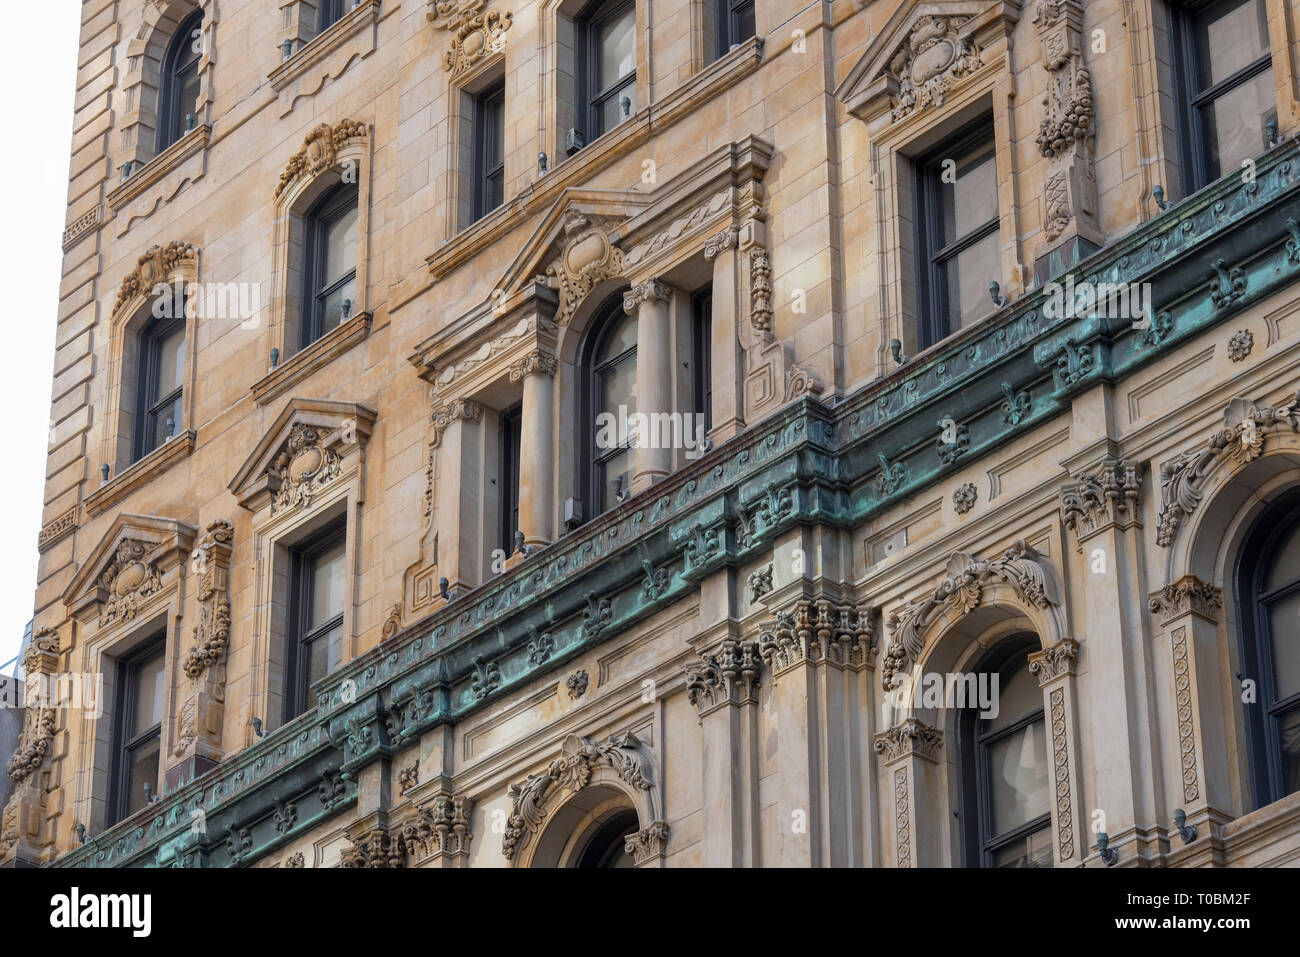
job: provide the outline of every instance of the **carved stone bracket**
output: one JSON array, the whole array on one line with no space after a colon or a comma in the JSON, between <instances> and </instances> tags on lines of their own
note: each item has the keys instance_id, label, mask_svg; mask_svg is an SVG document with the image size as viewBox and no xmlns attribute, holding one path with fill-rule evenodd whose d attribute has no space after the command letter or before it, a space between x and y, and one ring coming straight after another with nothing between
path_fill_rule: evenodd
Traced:
<instances>
[{"instance_id":1,"label":"carved stone bracket","mask_svg":"<svg viewBox=\"0 0 1300 957\"><path fill-rule=\"evenodd\" d=\"M837 605L826 599L798 601L790 611L776 612L772 621L759 630L758 651L765 665L772 671L774 679L799 664L828 664L834 667L856 670L872 667L877 646L876 632L872 622L875 610L869 606Z\"/></svg>"},{"instance_id":2,"label":"carved stone bracket","mask_svg":"<svg viewBox=\"0 0 1300 957\"><path fill-rule=\"evenodd\" d=\"M926 628L942 615L950 611L965 615L980 605L985 586L1001 582L1010 585L1020 599L1040 610L1060 604L1056 583L1049 569L1042 563L1036 550L1019 539L998 558L987 560L958 552L950 557L946 566L947 574L930 595L914 600L889 615L887 623L891 638L882 669L882 686L885 691L892 690L896 675L910 663L919 661L923 650L923 639Z\"/></svg>"},{"instance_id":3,"label":"carved stone bracket","mask_svg":"<svg viewBox=\"0 0 1300 957\"><path fill-rule=\"evenodd\" d=\"M1201 446L1184 452L1160 468L1161 505L1157 528L1157 544L1162 547L1171 547L1184 522L1199 507L1203 494L1202 484L1210 472L1221 465L1234 469L1245 465L1262 455L1267 436L1283 431L1300 432L1300 392L1287 405L1277 408L1259 405L1240 397L1231 400L1224 411L1224 428L1216 432Z\"/></svg>"},{"instance_id":4,"label":"carved stone bracket","mask_svg":"<svg viewBox=\"0 0 1300 957\"><path fill-rule=\"evenodd\" d=\"M728 638L713 653L701 653L701 667L686 669L686 687L689 702L697 708L700 719L726 705L737 706L757 703L758 678L761 664L757 641L739 641Z\"/></svg>"},{"instance_id":5,"label":"carved stone bracket","mask_svg":"<svg viewBox=\"0 0 1300 957\"><path fill-rule=\"evenodd\" d=\"M1116 525L1127 527L1137 523L1141 488L1141 466L1121 459L1108 459L1094 472L1083 476L1076 482L1063 489L1060 496L1060 507L1063 523L1075 533L1077 546L1081 549L1083 542L1106 528Z\"/></svg>"},{"instance_id":6,"label":"carved stone bracket","mask_svg":"<svg viewBox=\"0 0 1300 957\"><path fill-rule=\"evenodd\" d=\"M200 604L200 621L194 628L195 643L187 655L182 668L190 680L198 680L210 666L223 661L228 643L231 620L230 615L228 577L234 530L230 522L223 519L210 523L194 552L194 559L200 574L198 597Z\"/></svg>"}]
</instances>

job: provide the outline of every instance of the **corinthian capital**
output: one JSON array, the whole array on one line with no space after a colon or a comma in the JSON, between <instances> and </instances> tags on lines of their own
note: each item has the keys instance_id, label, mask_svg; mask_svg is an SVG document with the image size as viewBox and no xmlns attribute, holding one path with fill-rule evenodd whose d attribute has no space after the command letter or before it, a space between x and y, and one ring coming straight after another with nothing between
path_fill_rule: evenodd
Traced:
<instances>
[{"instance_id":1,"label":"corinthian capital","mask_svg":"<svg viewBox=\"0 0 1300 957\"><path fill-rule=\"evenodd\" d=\"M624 296L624 311L632 316L643 303L657 301L667 303L671 297L671 290L669 286L658 279L652 278L631 288Z\"/></svg>"},{"instance_id":2,"label":"corinthian capital","mask_svg":"<svg viewBox=\"0 0 1300 957\"><path fill-rule=\"evenodd\" d=\"M519 382L530 375L537 375L554 376L557 369L557 361L553 355L540 350L536 350L522 357L511 366L509 376L511 383Z\"/></svg>"}]
</instances>

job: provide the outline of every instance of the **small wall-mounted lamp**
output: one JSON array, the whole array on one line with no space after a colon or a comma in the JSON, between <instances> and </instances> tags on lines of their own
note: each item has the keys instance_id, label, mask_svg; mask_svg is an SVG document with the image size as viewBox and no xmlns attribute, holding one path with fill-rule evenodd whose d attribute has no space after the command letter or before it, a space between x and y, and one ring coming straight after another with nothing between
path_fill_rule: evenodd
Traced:
<instances>
[{"instance_id":1,"label":"small wall-mounted lamp","mask_svg":"<svg viewBox=\"0 0 1300 957\"><path fill-rule=\"evenodd\" d=\"M1102 859L1107 866L1114 866L1118 859L1118 851L1109 846L1109 835L1105 832L1099 832L1097 835L1097 848Z\"/></svg>"},{"instance_id":2,"label":"small wall-mounted lamp","mask_svg":"<svg viewBox=\"0 0 1300 957\"><path fill-rule=\"evenodd\" d=\"M1184 844L1189 844L1196 840L1198 833L1197 829L1195 825L1188 825L1186 822L1186 813L1181 807L1175 810L1173 817L1174 824Z\"/></svg>"}]
</instances>

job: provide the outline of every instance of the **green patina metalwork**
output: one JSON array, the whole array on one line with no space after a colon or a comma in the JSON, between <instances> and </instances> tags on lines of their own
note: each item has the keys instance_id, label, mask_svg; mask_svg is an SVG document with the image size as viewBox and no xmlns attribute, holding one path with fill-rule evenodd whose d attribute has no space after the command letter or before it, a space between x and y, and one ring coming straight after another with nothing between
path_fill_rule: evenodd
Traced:
<instances>
[{"instance_id":1,"label":"green patina metalwork","mask_svg":"<svg viewBox=\"0 0 1300 957\"><path fill-rule=\"evenodd\" d=\"M1150 320L1048 314L1045 289L1031 292L980 324L946 340L833 408L802 398L669 478L389 639L317 684L318 707L120 826L59 859L58 866L235 866L256 860L355 802L355 775L364 766L414 745L425 731L467 716L696 590L705 575L768 554L775 537L800 524L853 528L954 470L1068 410L1073 396L1098 384L1121 379L1300 277L1300 146L1291 141L1258 160L1252 182L1230 176L1165 212L1079 264L1078 283L1151 284L1153 308ZM203 810L207 829L200 833L190 822L193 810ZM941 439L945 423L959 439Z\"/></svg>"}]
</instances>

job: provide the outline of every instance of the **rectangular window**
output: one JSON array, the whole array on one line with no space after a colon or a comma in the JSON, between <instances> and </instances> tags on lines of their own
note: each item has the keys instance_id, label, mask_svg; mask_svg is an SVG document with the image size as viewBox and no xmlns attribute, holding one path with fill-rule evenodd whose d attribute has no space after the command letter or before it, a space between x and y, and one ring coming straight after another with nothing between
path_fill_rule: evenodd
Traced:
<instances>
[{"instance_id":1,"label":"rectangular window","mask_svg":"<svg viewBox=\"0 0 1300 957\"><path fill-rule=\"evenodd\" d=\"M706 432L712 428L711 335L712 311L712 287L708 286L696 293L692 298L693 314L692 318L693 344L693 400L694 412L704 420Z\"/></svg>"},{"instance_id":2,"label":"rectangular window","mask_svg":"<svg viewBox=\"0 0 1300 957\"><path fill-rule=\"evenodd\" d=\"M500 413L500 480L499 491L501 507L500 525L501 531L500 546L507 556L515 551L515 535L519 528L519 490L522 438L522 404L518 404Z\"/></svg>"},{"instance_id":3,"label":"rectangular window","mask_svg":"<svg viewBox=\"0 0 1300 957\"><path fill-rule=\"evenodd\" d=\"M593 6L580 22L580 98L586 118L586 141L590 142L612 129L636 112L636 10L634 0L608 0Z\"/></svg>"},{"instance_id":4,"label":"rectangular window","mask_svg":"<svg viewBox=\"0 0 1300 957\"><path fill-rule=\"evenodd\" d=\"M165 676L165 633L149 641L146 646L119 661L114 740L114 756L109 805L110 826L146 807L158 787Z\"/></svg>"},{"instance_id":5,"label":"rectangular window","mask_svg":"<svg viewBox=\"0 0 1300 957\"><path fill-rule=\"evenodd\" d=\"M998 224L997 174L992 123L988 122L917 163L917 232L918 348L926 348L989 314L994 308L989 292L989 282L1001 281Z\"/></svg>"},{"instance_id":6,"label":"rectangular window","mask_svg":"<svg viewBox=\"0 0 1300 957\"><path fill-rule=\"evenodd\" d=\"M317 0L317 34L322 33L341 18L343 13L344 0Z\"/></svg>"},{"instance_id":7,"label":"rectangular window","mask_svg":"<svg viewBox=\"0 0 1300 957\"><path fill-rule=\"evenodd\" d=\"M329 193L307 214L304 280L306 309L300 332L300 347L304 348L351 318L355 295L358 251L358 191L356 186L344 183Z\"/></svg>"},{"instance_id":8,"label":"rectangular window","mask_svg":"<svg viewBox=\"0 0 1300 957\"><path fill-rule=\"evenodd\" d=\"M286 657L285 722L317 706L317 700L311 686L334 670L338 663L343 626L344 597L346 580L346 528L340 522L292 553L290 585L288 653Z\"/></svg>"},{"instance_id":9,"label":"rectangular window","mask_svg":"<svg viewBox=\"0 0 1300 957\"><path fill-rule=\"evenodd\" d=\"M721 57L738 45L755 36L756 30L755 23L754 0L717 0L717 56Z\"/></svg>"},{"instance_id":10,"label":"rectangular window","mask_svg":"<svg viewBox=\"0 0 1300 957\"><path fill-rule=\"evenodd\" d=\"M145 330L140 339L137 413L134 461L139 460L164 444L180 430L186 343L183 295L175 308L166 311L180 314L175 318L168 316L155 321Z\"/></svg>"},{"instance_id":11,"label":"rectangular window","mask_svg":"<svg viewBox=\"0 0 1300 957\"><path fill-rule=\"evenodd\" d=\"M1210 3L1192 4L1173 11L1175 61L1180 88L1177 99L1183 106L1182 125L1188 195L1268 149L1269 124L1276 124L1277 115L1265 0L1219 0Z\"/></svg>"},{"instance_id":12,"label":"rectangular window","mask_svg":"<svg viewBox=\"0 0 1300 957\"><path fill-rule=\"evenodd\" d=\"M479 219L500 206L504 199L505 84L502 79L476 98L474 112L474 219Z\"/></svg>"}]
</instances>

